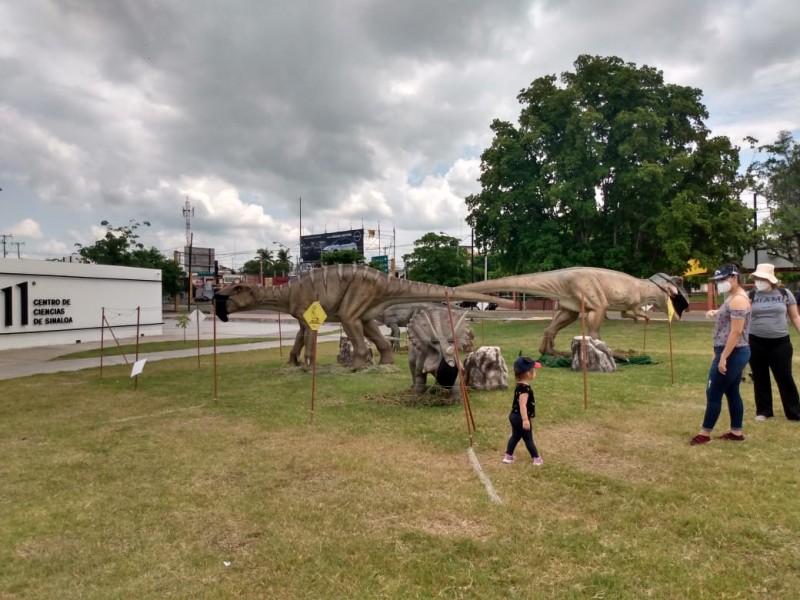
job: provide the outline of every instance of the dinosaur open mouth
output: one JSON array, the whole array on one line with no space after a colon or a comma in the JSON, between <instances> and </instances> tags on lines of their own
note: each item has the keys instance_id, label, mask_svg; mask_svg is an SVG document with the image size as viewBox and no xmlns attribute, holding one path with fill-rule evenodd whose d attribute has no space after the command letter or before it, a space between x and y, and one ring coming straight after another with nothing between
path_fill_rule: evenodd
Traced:
<instances>
[{"instance_id":1,"label":"dinosaur open mouth","mask_svg":"<svg viewBox=\"0 0 800 600\"><path fill-rule=\"evenodd\" d=\"M228 297L220 294L214 294L215 311L216 315L222 322L228 322L228 316L227 303Z\"/></svg>"},{"instance_id":2,"label":"dinosaur open mouth","mask_svg":"<svg viewBox=\"0 0 800 600\"><path fill-rule=\"evenodd\" d=\"M681 317L683 311L687 309L689 305L689 303L685 296L681 292L670 297L670 300L673 306L673 307L679 318Z\"/></svg>"}]
</instances>

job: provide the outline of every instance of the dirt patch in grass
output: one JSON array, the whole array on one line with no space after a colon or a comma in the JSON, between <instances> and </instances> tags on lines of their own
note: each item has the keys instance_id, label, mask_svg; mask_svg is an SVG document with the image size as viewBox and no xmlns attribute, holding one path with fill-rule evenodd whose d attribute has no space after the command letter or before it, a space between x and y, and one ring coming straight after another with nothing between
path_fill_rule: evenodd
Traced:
<instances>
[{"instance_id":1,"label":"dirt patch in grass","mask_svg":"<svg viewBox=\"0 0 800 600\"><path fill-rule=\"evenodd\" d=\"M574 422L567 425L560 425L544 429L537 437L550 455L557 456L558 461L570 465L583 471L623 481L638 483L655 483L670 472L671 468L661 466L652 457L659 449L674 445L674 441L666 435L660 437L652 432L632 431L621 431L599 422Z\"/></svg>"}]
</instances>

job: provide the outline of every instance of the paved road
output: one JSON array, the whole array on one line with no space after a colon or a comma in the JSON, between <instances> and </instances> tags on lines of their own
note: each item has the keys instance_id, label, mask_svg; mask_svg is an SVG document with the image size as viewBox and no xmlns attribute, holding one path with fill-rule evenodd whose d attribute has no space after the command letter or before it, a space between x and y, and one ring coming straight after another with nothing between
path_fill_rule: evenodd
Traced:
<instances>
[{"instance_id":1,"label":"paved road","mask_svg":"<svg viewBox=\"0 0 800 600\"><path fill-rule=\"evenodd\" d=\"M99 348L100 342L87 343L58 345L0 351L0 380L4 380L38 374L79 370L100 367L100 358L54 360L61 355ZM242 315L233 315L228 323L216 322L217 339L270 337L269 341L216 347L218 354L253 350L292 345L298 328L296 320L284 315L279 322L276 314L242 313ZM142 337L141 343L162 341L184 340L184 330L178 327L176 318L164 315L163 335ZM140 353L139 358L151 361L197 356L198 350L195 346L186 349L149 353ZM319 332L321 341L337 340L339 336L339 324L324 324ZM209 318L200 323L199 334L201 339L214 339L213 321ZM124 356L107 356L103 358L103 366L126 364ZM197 325L193 323L186 330L186 340L196 341L198 333ZM200 355L213 354L213 348L200 348ZM105 341L104 346L113 345L115 341L110 336ZM130 338L120 340L121 344L128 345L135 341Z\"/></svg>"}]
</instances>

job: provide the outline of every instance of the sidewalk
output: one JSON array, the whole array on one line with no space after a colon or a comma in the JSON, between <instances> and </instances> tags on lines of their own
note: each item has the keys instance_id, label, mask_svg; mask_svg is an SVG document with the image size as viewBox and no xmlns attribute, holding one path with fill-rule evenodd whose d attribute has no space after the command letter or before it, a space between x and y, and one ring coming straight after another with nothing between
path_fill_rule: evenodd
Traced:
<instances>
[{"instance_id":1,"label":"sidewalk","mask_svg":"<svg viewBox=\"0 0 800 600\"><path fill-rule=\"evenodd\" d=\"M69 360L55 360L62 355L100 348L100 342L85 342L87 343L46 346L0 351L0 380L4 380L33 375L96 368L100 366L100 357ZM282 346L291 347L299 327L295 319L283 315L279 322L276 313L252 313L233 315L228 323L216 322L216 340L236 338L271 338L262 342L217 346L217 354L257 350ZM142 337L140 343L184 340L184 330L177 326L177 319L165 316L162 335ZM184 349L160 352L140 353L138 358L153 361L198 356L197 345ZM319 341L339 341L339 323L325 323L319 331ZM209 317L200 323L199 338L205 340L214 338L214 321ZM126 364L125 356L103 356L103 366L109 366ZM186 343L198 340L197 323L190 323L185 332ZM116 346L114 340L109 334L104 341L104 347ZM121 345L135 344L135 338L119 339ZM213 354L213 347L200 348L200 355ZM126 358L131 366L134 359L132 355Z\"/></svg>"}]
</instances>

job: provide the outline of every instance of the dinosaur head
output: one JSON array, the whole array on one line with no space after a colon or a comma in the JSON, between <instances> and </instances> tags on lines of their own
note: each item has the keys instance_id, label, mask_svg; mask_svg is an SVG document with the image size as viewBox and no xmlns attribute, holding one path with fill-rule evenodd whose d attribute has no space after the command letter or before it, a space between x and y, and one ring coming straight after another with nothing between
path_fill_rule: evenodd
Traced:
<instances>
[{"instance_id":1,"label":"dinosaur head","mask_svg":"<svg viewBox=\"0 0 800 600\"><path fill-rule=\"evenodd\" d=\"M688 299L688 295L683 286L683 278L679 276L669 276L663 273L657 273L648 279L667 294L675 312L679 318L689 305ZM662 309L666 310L667 306L663 306Z\"/></svg>"},{"instance_id":2,"label":"dinosaur head","mask_svg":"<svg viewBox=\"0 0 800 600\"><path fill-rule=\"evenodd\" d=\"M215 311L217 317L224 322L228 322L228 314L242 310L246 310L253 302L254 297L252 284L237 283L225 287L221 289L214 295Z\"/></svg>"}]
</instances>

